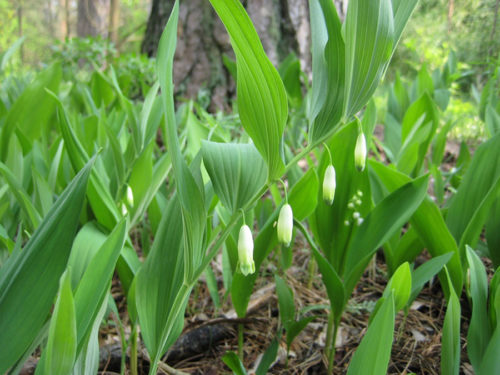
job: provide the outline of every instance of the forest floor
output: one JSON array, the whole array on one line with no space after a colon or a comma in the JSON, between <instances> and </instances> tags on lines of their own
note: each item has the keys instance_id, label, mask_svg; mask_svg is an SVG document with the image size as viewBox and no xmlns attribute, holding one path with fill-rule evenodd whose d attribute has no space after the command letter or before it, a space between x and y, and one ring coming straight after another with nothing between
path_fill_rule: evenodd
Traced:
<instances>
[{"instance_id":1,"label":"forest floor","mask_svg":"<svg viewBox=\"0 0 500 375\"><path fill-rule=\"evenodd\" d=\"M158 373L179 375L188 374L214 375L232 373L220 358L228 351L238 352L238 325L242 324L244 328L243 362L250 375L254 374L262 355L279 333L279 310L274 285L275 262L269 262L257 280L249 307L249 313L245 319L238 319L231 305L230 297L224 297L220 267L215 260L213 266L219 285L219 297L223 304L216 311L206 283L202 278L192 293L186 312L184 330L180 337L164 358ZM284 338L280 341L277 359L270 370L270 374L327 374L327 359L323 356L328 315L328 299L319 273L310 269L311 251L302 236L298 234L295 242L293 266L286 271L286 281L293 290L297 312L307 307L306 316L315 316L314 320L295 338L287 355ZM441 334L446 308L446 302L437 277L427 284L413 303L407 313L399 312L396 318L394 338L388 374L409 374L436 375L440 373ZM379 252L368 267L350 299L339 328L336 344L336 353L333 374L345 374L351 358L366 331L369 318L377 300L381 297L387 282L386 268L382 252ZM101 326L100 337L101 344L100 374L120 374L121 356L120 336L115 319L109 318L106 325ZM466 336L470 315L470 306L464 293L461 298L462 313L461 330L461 374L474 374L466 353ZM126 301L119 280L115 276L112 287L112 294L117 304L126 335L131 334L126 307ZM149 362L145 348L139 339L138 352L138 369L140 375L148 373ZM445 169L451 169L456 159L458 147L452 143L447 148ZM37 361L36 354L27 362L21 375L33 374ZM425 251L416 259L416 267L430 257L429 256ZM127 368L130 360L127 353ZM271 257L280 255L272 252Z\"/></svg>"}]
</instances>

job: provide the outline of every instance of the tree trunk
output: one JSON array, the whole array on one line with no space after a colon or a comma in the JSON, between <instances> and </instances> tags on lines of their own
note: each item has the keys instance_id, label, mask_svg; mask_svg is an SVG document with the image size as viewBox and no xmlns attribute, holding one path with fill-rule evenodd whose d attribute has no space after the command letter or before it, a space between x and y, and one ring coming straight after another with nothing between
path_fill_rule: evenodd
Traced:
<instances>
[{"instance_id":1,"label":"tree trunk","mask_svg":"<svg viewBox=\"0 0 500 375\"><path fill-rule=\"evenodd\" d=\"M19 38L22 38L24 33L23 32L23 1L19 1L17 9L18 28L18 32ZM23 42L20 46L20 56L21 64L24 60L24 49Z\"/></svg>"},{"instance_id":2,"label":"tree trunk","mask_svg":"<svg viewBox=\"0 0 500 375\"><path fill-rule=\"evenodd\" d=\"M92 36L94 37L98 35L104 36L106 32L106 27L107 1L103 0L78 0L78 8L77 31L78 37L85 37Z\"/></svg>"},{"instance_id":3,"label":"tree trunk","mask_svg":"<svg viewBox=\"0 0 500 375\"><path fill-rule=\"evenodd\" d=\"M234 58L229 39L223 25L207 0L182 0L180 5L178 42L174 66L174 78L177 94L194 99L201 92L203 98L209 98L209 110L227 109L227 99L234 96L235 86L222 61L222 56L226 54ZM304 70L310 70L310 49L308 0L249 0L243 1L261 39L262 43L272 62L277 66L290 52L294 52L299 56ZM174 0L153 0L151 12L141 50L150 56L155 56L158 43L173 6Z\"/></svg>"},{"instance_id":4,"label":"tree trunk","mask_svg":"<svg viewBox=\"0 0 500 375\"><path fill-rule=\"evenodd\" d=\"M110 40L117 46L118 40L119 15L119 0L110 0L109 18L108 31L108 35Z\"/></svg>"},{"instance_id":5,"label":"tree trunk","mask_svg":"<svg viewBox=\"0 0 500 375\"><path fill-rule=\"evenodd\" d=\"M454 0L449 0L448 5L448 13L447 17L448 27L448 33L449 35L452 31L453 27L453 22L452 24L453 19L454 9Z\"/></svg>"}]
</instances>

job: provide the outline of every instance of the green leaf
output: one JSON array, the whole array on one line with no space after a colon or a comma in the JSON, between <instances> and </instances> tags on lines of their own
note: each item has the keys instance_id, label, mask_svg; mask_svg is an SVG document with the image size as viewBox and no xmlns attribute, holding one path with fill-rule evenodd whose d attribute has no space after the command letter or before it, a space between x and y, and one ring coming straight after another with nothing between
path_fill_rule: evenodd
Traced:
<instances>
[{"instance_id":1,"label":"green leaf","mask_svg":"<svg viewBox=\"0 0 500 375\"><path fill-rule=\"evenodd\" d=\"M58 282L66 266L83 204L89 176L94 160L93 158L72 181L54 204L51 210L37 229L25 246L22 252L15 251L3 266L0 276L0 329L0 347L9 347L8 351L0 351L0 373L4 373L26 350L41 328L49 312L58 288Z\"/></svg>"},{"instance_id":2,"label":"green leaf","mask_svg":"<svg viewBox=\"0 0 500 375\"><path fill-rule=\"evenodd\" d=\"M163 214L151 251L136 276L136 306L141 328L142 337L151 358L157 358L162 353L164 339L163 331L167 324L177 294L180 289L184 279L184 265L182 241L182 217L181 208L178 200L174 194Z\"/></svg>"},{"instance_id":3,"label":"green leaf","mask_svg":"<svg viewBox=\"0 0 500 375\"><path fill-rule=\"evenodd\" d=\"M264 354L262 358L256 371L256 375L266 375L268 372L271 366L276 359L278 352L279 345L278 340L274 339L273 340Z\"/></svg>"},{"instance_id":4,"label":"green leaf","mask_svg":"<svg viewBox=\"0 0 500 375\"><path fill-rule=\"evenodd\" d=\"M76 355L77 340L76 327L75 305L71 288L70 275L67 269L61 277L58 297L55 304L51 320L46 350L43 355L46 357L44 362L45 374L56 375L66 375L70 373L73 367Z\"/></svg>"},{"instance_id":5,"label":"green leaf","mask_svg":"<svg viewBox=\"0 0 500 375\"><path fill-rule=\"evenodd\" d=\"M467 338L468 343L467 348L468 356L475 371L479 373L482 360L491 336L491 328L489 322L487 311L488 291L488 285L485 267L479 257L475 253L468 245L466 248L466 254L470 272L470 293L472 300L472 313Z\"/></svg>"},{"instance_id":6,"label":"green leaf","mask_svg":"<svg viewBox=\"0 0 500 375\"><path fill-rule=\"evenodd\" d=\"M462 267L457 245L447 226L439 209L431 199L427 197L416 211L410 221L411 225L416 230L425 246L434 257L452 252L454 255L447 265L456 292L461 292L463 284L462 275ZM409 177L393 169L375 161L369 161L370 166L388 189L393 191L411 181ZM446 280L441 277L442 286L447 285Z\"/></svg>"},{"instance_id":7,"label":"green leaf","mask_svg":"<svg viewBox=\"0 0 500 375\"><path fill-rule=\"evenodd\" d=\"M378 248L384 243L410 219L425 197L428 183L428 176L423 176L408 183L392 193L376 206L370 214L365 219L353 236L346 254L345 268L348 272L345 281L346 296L350 295L369 261Z\"/></svg>"},{"instance_id":8,"label":"green leaf","mask_svg":"<svg viewBox=\"0 0 500 375\"><path fill-rule=\"evenodd\" d=\"M236 56L237 72L237 101L240 118L243 126L268 165L268 179L273 180L281 176L284 169L280 148L282 137L288 114L287 97L284 85L277 71L267 57L254 27L243 6L239 0L209 0L224 24L230 36L232 46Z\"/></svg>"},{"instance_id":9,"label":"green leaf","mask_svg":"<svg viewBox=\"0 0 500 375\"><path fill-rule=\"evenodd\" d=\"M267 175L265 162L252 144L231 144L202 141L202 148L203 161L214 187L216 193L223 205L233 213L239 209L244 207L265 184Z\"/></svg>"},{"instance_id":10,"label":"green leaf","mask_svg":"<svg viewBox=\"0 0 500 375\"><path fill-rule=\"evenodd\" d=\"M441 368L441 373L444 375L458 375L460 368L460 355L461 351L460 334L460 329L461 309L460 302L455 292L449 277L448 278L449 288L450 292L449 299L444 321L442 335Z\"/></svg>"},{"instance_id":11,"label":"green leaf","mask_svg":"<svg viewBox=\"0 0 500 375\"><path fill-rule=\"evenodd\" d=\"M385 295L386 292L393 293L395 305L395 311L399 311L405 307L409 299L412 288L412 277L408 261L399 266L390 280L384 292Z\"/></svg>"},{"instance_id":12,"label":"green leaf","mask_svg":"<svg viewBox=\"0 0 500 375\"><path fill-rule=\"evenodd\" d=\"M311 27L313 76L311 96L310 112L308 115L311 126L309 134L310 142L313 143L325 137L333 131L340 120L342 115L342 107L344 99L345 67L345 45L341 31L341 23L333 2L328 0L311 0L310 5L310 23Z\"/></svg>"},{"instance_id":13,"label":"green leaf","mask_svg":"<svg viewBox=\"0 0 500 375\"><path fill-rule=\"evenodd\" d=\"M392 292L388 297L384 297L380 307L376 312L376 314L367 331L351 360L347 373L349 375L365 374L368 375L386 375L390 357L392 346L395 319L394 300Z\"/></svg>"},{"instance_id":14,"label":"green leaf","mask_svg":"<svg viewBox=\"0 0 500 375\"><path fill-rule=\"evenodd\" d=\"M500 164L494 161L500 160L500 133L478 147L457 192L450 201L446 222L451 232L459 244L459 248L462 256L465 256L465 244L473 246L479 237L483 226L486 221L492 205L499 193L500 185Z\"/></svg>"},{"instance_id":15,"label":"green leaf","mask_svg":"<svg viewBox=\"0 0 500 375\"><path fill-rule=\"evenodd\" d=\"M346 36L345 57L345 84L343 113L344 119L348 119L359 111L373 95L386 69L393 51L394 44L394 21L391 0L350 0L345 23Z\"/></svg>"},{"instance_id":16,"label":"green leaf","mask_svg":"<svg viewBox=\"0 0 500 375\"><path fill-rule=\"evenodd\" d=\"M394 40L393 53L401 37L403 31L408 21L418 2L418 0L392 0L392 6L394 17Z\"/></svg>"},{"instance_id":17,"label":"green leaf","mask_svg":"<svg viewBox=\"0 0 500 375\"><path fill-rule=\"evenodd\" d=\"M122 219L104 242L97 252L92 258L79 283L74 295L76 310L78 341L78 351L81 351L83 340L88 334L97 315L98 315L100 303L105 299L117 260L124 245L127 232L127 224L125 219Z\"/></svg>"},{"instance_id":18,"label":"green leaf","mask_svg":"<svg viewBox=\"0 0 500 375\"><path fill-rule=\"evenodd\" d=\"M41 217L39 213L32 203L30 198L20 183L6 165L0 162L0 174L4 177L12 192L21 207L29 220L30 227L33 229L36 229L41 221Z\"/></svg>"},{"instance_id":19,"label":"green leaf","mask_svg":"<svg viewBox=\"0 0 500 375\"><path fill-rule=\"evenodd\" d=\"M452 258L455 253L451 252L433 258L427 261L415 270L412 273L412 289L410 298L408 304L410 304L417 296L420 292L424 285L444 267Z\"/></svg>"},{"instance_id":20,"label":"green leaf","mask_svg":"<svg viewBox=\"0 0 500 375\"><path fill-rule=\"evenodd\" d=\"M243 364L237 354L231 351L227 352L226 353L222 358L223 362L233 371L233 374L238 375L246 375L247 373L245 369Z\"/></svg>"},{"instance_id":21,"label":"green leaf","mask_svg":"<svg viewBox=\"0 0 500 375\"><path fill-rule=\"evenodd\" d=\"M289 203L291 205L294 217L298 220L301 221L308 217L315 211L318 200L318 192L319 184L318 177L314 169L309 169L302 177L291 189L289 193L290 196Z\"/></svg>"},{"instance_id":22,"label":"green leaf","mask_svg":"<svg viewBox=\"0 0 500 375\"><path fill-rule=\"evenodd\" d=\"M291 289L287 285L285 281L277 275L275 275L276 291L278 298L280 314L282 323L286 330L288 331L288 327L295 321L295 309L293 293Z\"/></svg>"},{"instance_id":23,"label":"green leaf","mask_svg":"<svg viewBox=\"0 0 500 375\"><path fill-rule=\"evenodd\" d=\"M402 145L398 155L398 169L405 173L413 176L417 176L422 168L425 157L430 143L436 132L439 122L439 117L437 108L433 101L427 93L426 93L409 107L404 117L401 130L402 141Z\"/></svg>"},{"instance_id":24,"label":"green leaf","mask_svg":"<svg viewBox=\"0 0 500 375\"><path fill-rule=\"evenodd\" d=\"M500 267L500 231L497 230L500 226L500 199L497 198L496 202L492 205L490 214L488 219L486 223L486 237L491 260L492 260L494 268Z\"/></svg>"},{"instance_id":25,"label":"green leaf","mask_svg":"<svg viewBox=\"0 0 500 375\"><path fill-rule=\"evenodd\" d=\"M293 341L308 324L313 321L316 317L312 316L308 317L307 317L300 319L301 320L291 322L286 330L286 340L287 346L289 349Z\"/></svg>"},{"instance_id":26,"label":"green leaf","mask_svg":"<svg viewBox=\"0 0 500 375\"><path fill-rule=\"evenodd\" d=\"M57 93L62 75L61 65L57 63L38 74L34 81L28 85L21 95L17 99L10 109L5 120L5 124L2 128L0 143L0 159L5 160L6 158L11 135L15 132L16 128L22 132L31 141L37 138L47 130L47 126L50 122L50 118L54 115L55 105L45 90L46 88ZM24 152L30 151L25 149Z\"/></svg>"},{"instance_id":27,"label":"green leaf","mask_svg":"<svg viewBox=\"0 0 500 375\"><path fill-rule=\"evenodd\" d=\"M206 221L206 217L203 187L199 186L182 156L179 144L175 114L173 84L173 61L176 47L179 6L177 0L159 43L157 58L157 72L161 90L161 95L166 125L166 131L167 144L171 157L178 197L181 204L183 223L185 261L184 265L185 269L184 276L189 283L202 263L204 257L203 238Z\"/></svg>"},{"instance_id":28,"label":"green leaf","mask_svg":"<svg viewBox=\"0 0 500 375\"><path fill-rule=\"evenodd\" d=\"M334 200L331 206L325 203L322 196L322 190L318 188L318 201L315 212L309 218L311 229L316 241L324 254L339 276L343 277L343 260L350 238L350 231L346 230L345 220L352 224L353 211L359 212L363 218L370 211L372 203L368 197L371 197L369 178L367 171L361 173L356 170L354 163L354 152L358 131L356 122L352 122L337 132L327 144L332 153L332 163L335 168L337 184ZM324 176L329 160L328 153L324 151L317 170L318 176ZM360 204L351 209L348 207L350 202L360 200ZM359 190L363 196L357 195Z\"/></svg>"}]
</instances>

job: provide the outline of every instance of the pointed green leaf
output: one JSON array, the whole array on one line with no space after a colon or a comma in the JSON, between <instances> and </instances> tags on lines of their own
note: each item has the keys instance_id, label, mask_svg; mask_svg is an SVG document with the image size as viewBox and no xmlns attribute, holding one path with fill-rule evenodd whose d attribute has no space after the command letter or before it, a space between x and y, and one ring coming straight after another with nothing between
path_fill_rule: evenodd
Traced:
<instances>
[{"instance_id":1,"label":"pointed green leaf","mask_svg":"<svg viewBox=\"0 0 500 375\"><path fill-rule=\"evenodd\" d=\"M66 266L83 204L89 176L94 160L93 158L72 181L54 204L51 210L37 229L25 246L22 252L15 252L3 266L0 276L0 337L0 347L9 347L8 351L0 350L0 373L4 373L23 353L28 347L42 326L49 312L58 288L58 282Z\"/></svg>"},{"instance_id":2,"label":"pointed green leaf","mask_svg":"<svg viewBox=\"0 0 500 375\"><path fill-rule=\"evenodd\" d=\"M381 245L385 242L409 220L415 211L420 205L425 197L428 183L428 176L424 176L406 184L388 196L373 209L355 233L349 245L346 256L345 268L347 273L345 284L346 292L346 296L350 296L351 292L360 278L366 266L373 255Z\"/></svg>"},{"instance_id":3,"label":"pointed green leaf","mask_svg":"<svg viewBox=\"0 0 500 375\"><path fill-rule=\"evenodd\" d=\"M374 93L383 75L390 60L394 45L394 25L393 12L391 0L350 0L345 23L346 36L345 57L345 67L344 118L348 119L359 111L366 103Z\"/></svg>"},{"instance_id":4,"label":"pointed green leaf","mask_svg":"<svg viewBox=\"0 0 500 375\"><path fill-rule=\"evenodd\" d=\"M288 114L287 95L282 81L277 71L267 57L254 27L242 4L237 0L209 0L226 27L231 39L231 43L236 56L237 72L237 99L240 118L243 126L268 165L268 176L270 181L280 177L284 169L280 148L282 137Z\"/></svg>"},{"instance_id":5,"label":"pointed green leaf","mask_svg":"<svg viewBox=\"0 0 500 375\"><path fill-rule=\"evenodd\" d=\"M67 270L61 277L60 283L59 294L55 304L51 320L46 350L43 355L46 357L44 362L45 374L56 375L66 375L70 373L76 358L76 348L77 344L76 325L75 306L71 288L70 275Z\"/></svg>"},{"instance_id":6,"label":"pointed green leaf","mask_svg":"<svg viewBox=\"0 0 500 375\"><path fill-rule=\"evenodd\" d=\"M214 187L215 192L223 204L232 212L244 207L265 184L267 175L265 162L252 144L231 144L202 141L202 148L203 161Z\"/></svg>"}]
</instances>

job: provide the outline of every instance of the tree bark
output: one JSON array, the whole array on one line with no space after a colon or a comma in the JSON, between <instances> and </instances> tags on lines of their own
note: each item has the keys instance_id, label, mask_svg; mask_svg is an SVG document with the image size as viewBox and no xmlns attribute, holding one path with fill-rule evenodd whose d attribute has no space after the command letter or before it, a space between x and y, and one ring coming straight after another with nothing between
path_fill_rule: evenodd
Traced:
<instances>
[{"instance_id":1,"label":"tree bark","mask_svg":"<svg viewBox=\"0 0 500 375\"><path fill-rule=\"evenodd\" d=\"M118 40L119 15L120 8L119 10L119 0L110 0L109 16L108 31L108 35L110 40L117 46Z\"/></svg>"},{"instance_id":2,"label":"tree bark","mask_svg":"<svg viewBox=\"0 0 500 375\"><path fill-rule=\"evenodd\" d=\"M223 54L234 57L226 30L207 0L180 0L178 43L174 65L174 80L178 94L191 98L196 97L202 89L202 97L209 97L209 110L227 109L226 99L235 95L235 85L223 64ZM308 0L247 0L243 2L253 22L268 56L276 66L292 51L300 58L303 70L310 71L310 49ZM173 6L174 0L153 0L151 12L141 50L150 56L155 56L158 43Z\"/></svg>"},{"instance_id":3,"label":"tree bark","mask_svg":"<svg viewBox=\"0 0 500 375\"><path fill-rule=\"evenodd\" d=\"M222 58L224 54L233 55L229 39L224 27L212 8L208 0L181 0L180 5L178 44L174 65L174 81L176 85L177 93L189 98L195 98L202 88L203 98L208 96L211 110L227 109L226 99L234 96L234 83L223 65ZM307 73L311 71L309 9L308 0L241 0L252 20L262 42L263 46L271 61L276 66L292 52L296 54L300 60L302 69ZM153 0L151 11L141 49L144 54L155 56L159 40L174 4L174 0ZM332 0L336 5L340 18L344 19L347 8L348 0Z\"/></svg>"},{"instance_id":4,"label":"tree bark","mask_svg":"<svg viewBox=\"0 0 500 375\"><path fill-rule=\"evenodd\" d=\"M23 1L19 1L17 9L18 28L18 32L19 38L23 37L24 32L23 31ZM24 60L24 49L23 42L20 46L20 56L21 64Z\"/></svg>"},{"instance_id":5,"label":"tree bark","mask_svg":"<svg viewBox=\"0 0 500 375\"><path fill-rule=\"evenodd\" d=\"M90 36L94 37L98 35L105 36L106 32L106 25L107 3L105 0L78 0L77 37L86 37Z\"/></svg>"}]
</instances>

